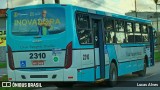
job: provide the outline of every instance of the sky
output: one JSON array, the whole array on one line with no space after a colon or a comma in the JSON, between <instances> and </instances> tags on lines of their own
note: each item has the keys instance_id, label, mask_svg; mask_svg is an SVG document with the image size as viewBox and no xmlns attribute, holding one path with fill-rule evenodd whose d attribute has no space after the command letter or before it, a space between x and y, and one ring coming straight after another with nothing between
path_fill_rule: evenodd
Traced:
<instances>
[{"instance_id":1,"label":"sky","mask_svg":"<svg viewBox=\"0 0 160 90\"><path fill-rule=\"evenodd\" d=\"M84 6L91 9L95 9L98 10L111 12L116 13L123 14L127 12L135 10L135 0L60 0L61 4L70 4L78 6L84 7ZM0 9L2 9L7 8L7 4L6 2L8 1L8 7L11 8L21 6L30 5L41 4L42 2L42 0L4 0L0 0ZM136 0L137 2L137 11L141 12L144 11L150 11L155 12L155 5L153 1L154 0ZM45 0L45 3L54 3L54 0ZM160 10L160 5L159 8Z\"/></svg>"}]
</instances>

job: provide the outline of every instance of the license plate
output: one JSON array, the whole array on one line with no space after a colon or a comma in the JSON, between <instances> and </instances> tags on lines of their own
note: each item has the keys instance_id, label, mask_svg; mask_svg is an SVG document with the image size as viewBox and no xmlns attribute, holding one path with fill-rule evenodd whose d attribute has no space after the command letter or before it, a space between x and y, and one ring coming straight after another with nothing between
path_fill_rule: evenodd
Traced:
<instances>
[{"instance_id":1,"label":"license plate","mask_svg":"<svg viewBox=\"0 0 160 90\"><path fill-rule=\"evenodd\" d=\"M44 65L45 61L46 60L33 60L32 63L32 65Z\"/></svg>"}]
</instances>

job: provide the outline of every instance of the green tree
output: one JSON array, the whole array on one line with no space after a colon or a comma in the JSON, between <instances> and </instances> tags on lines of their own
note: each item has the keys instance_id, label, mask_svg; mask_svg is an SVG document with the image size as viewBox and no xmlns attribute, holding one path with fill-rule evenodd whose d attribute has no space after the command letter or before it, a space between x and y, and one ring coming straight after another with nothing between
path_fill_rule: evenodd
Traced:
<instances>
[{"instance_id":1,"label":"green tree","mask_svg":"<svg viewBox=\"0 0 160 90\"><path fill-rule=\"evenodd\" d=\"M157 39L156 37L157 40L156 41L157 49L160 53L160 32L157 32Z\"/></svg>"},{"instance_id":2,"label":"green tree","mask_svg":"<svg viewBox=\"0 0 160 90\"><path fill-rule=\"evenodd\" d=\"M155 4L159 3L158 2L158 0L154 0Z\"/></svg>"}]
</instances>

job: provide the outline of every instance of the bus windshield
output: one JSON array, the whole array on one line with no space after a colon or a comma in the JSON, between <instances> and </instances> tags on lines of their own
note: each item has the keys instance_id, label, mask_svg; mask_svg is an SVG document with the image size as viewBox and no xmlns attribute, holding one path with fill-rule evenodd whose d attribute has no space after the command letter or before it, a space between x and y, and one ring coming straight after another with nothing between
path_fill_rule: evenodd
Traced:
<instances>
[{"instance_id":1,"label":"bus windshield","mask_svg":"<svg viewBox=\"0 0 160 90\"><path fill-rule=\"evenodd\" d=\"M64 31L65 31L65 12L64 8L52 7L48 7L50 8L39 8L20 10L16 10L12 12L12 30L12 34L18 36L26 36L43 35L48 35L60 33Z\"/></svg>"}]
</instances>

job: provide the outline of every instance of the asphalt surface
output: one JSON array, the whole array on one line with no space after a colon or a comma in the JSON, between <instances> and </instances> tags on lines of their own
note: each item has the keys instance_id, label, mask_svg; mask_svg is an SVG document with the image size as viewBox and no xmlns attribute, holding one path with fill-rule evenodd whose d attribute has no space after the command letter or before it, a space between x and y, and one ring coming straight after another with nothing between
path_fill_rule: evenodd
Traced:
<instances>
[{"instance_id":1,"label":"asphalt surface","mask_svg":"<svg viewBox=\"0 0 160 90\"><path fill-rule=\"evenodd\" d=\"M160 62L159 62L155 64L155 66L148 68L147 69L147 73L145 77L140 77L136 75L129 74L124 76L119 77L118 80L120 81L124 81L122 82L118 82L118 85L115 87L108 87L105 83L104 85L94 84L88 84L90 83L84 84L77 84L75 85L71 88L57 88L57 87L53 85L49 87L39 88L35 88L35 90L132 90L130 89L135 90L152 90L150 89L156 90L160 90ZM149 87L147 86L143 87L137 86L137 83L140 84L152 83L157 85L158 83L159 87ZM1 68L0 71L0 77L7 74L7 69L5 68Z\"/></svg>"},{"instance_id":2,"label":"asphalt surface","mask_svg":"<svg viewBox=\"0 0 160 90\"><path fill-rule=\"evenodd\" d=\"M118 82L118 85L115 87L108 87L105 83L104 85L92 84L77 84L75 85L71 88L58 88L53 85L54 86L49 87L39 88L34 90L152 90L150 89L155 90L160 90L160 62L159 62L155 64L155 66L148 68L147 69L147 73L145 77L140 77L136 75L129 74L124 76L119 77L118 80L120 81L124 81L122 82ZM152 85L156 85L151 87L147 86L145 86L143 87L137 85L144 84L142 85L146 84L149 85L147 84L152 83ZM158 84L158 88L157 86Z\"/></svg>"}]
</instances>

